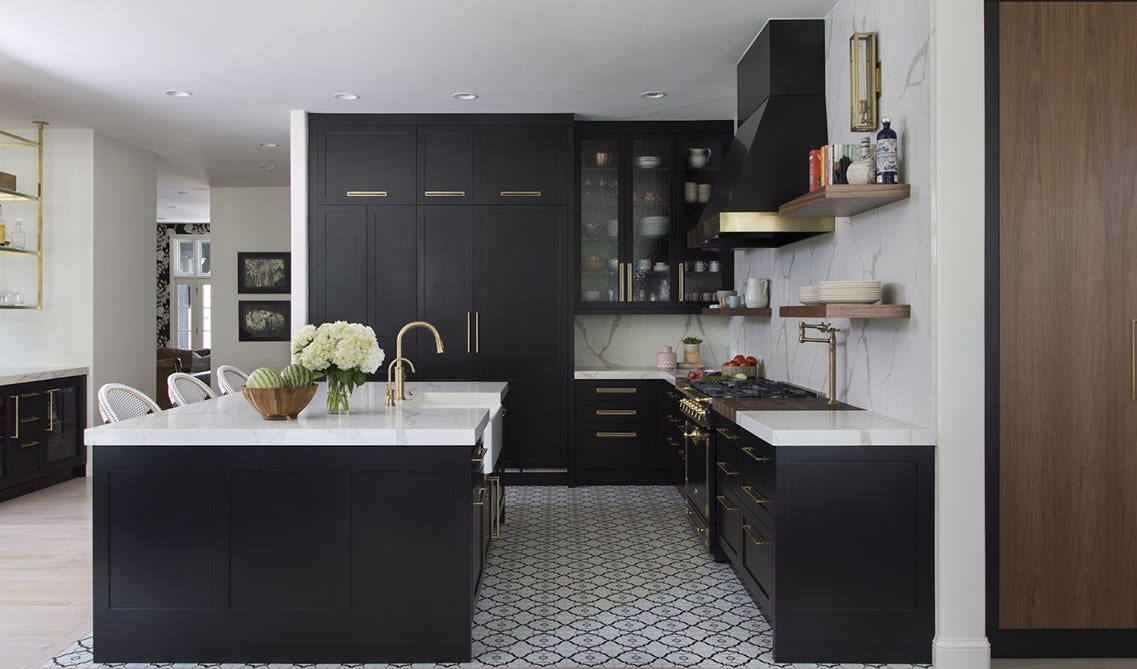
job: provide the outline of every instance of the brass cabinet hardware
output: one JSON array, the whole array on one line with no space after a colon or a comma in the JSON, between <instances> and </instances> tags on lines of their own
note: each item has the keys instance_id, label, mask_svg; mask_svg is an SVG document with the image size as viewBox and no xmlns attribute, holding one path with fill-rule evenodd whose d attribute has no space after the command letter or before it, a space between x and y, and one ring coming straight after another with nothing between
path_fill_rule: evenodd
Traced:
<instances>
[{"instance_id":1,"label":"brass cabinet hardware","mask_svg":"<svg viewBox=\"0 0 1137 669\"><path fill-rule=\"evenodd\" d=\"M48 391L49 403L49 425L45 431L52 432L54 428L54 393L57 391L55 390Z\"/></svg>"},{"instance_id":2,"label":"brass cabinet hardware","mask_svg":"<svg viewBox=\"0 0 1137 669\"><path fill-rule=\"evenodd\" d=\"M633 387L599 387L594 390L598 394L633 394L637 393L637 389Z\"/></svg>"},{"instance_id":3,"label":"brass cabinet hardware","mask_svg":"<svg viewBox=\"0 0 1137 669\"><path fill-rule=\"evenodd\" d=\"M14 400L15 424L14 435L10 438L19 439L20 414L19 401L20 395L13 395L9 397Z\"/></svg>"},{"instance_id":4,"label":"brass cabinet hardware","mask_svg":"<svg viewBox=\"0 0 1137 669\"><path fill-rule=\"evenodd\" d=\"M1131 321L1131 396L1132 400L1137 400L1137 317Z\"/></svg>"},{"instance_id":5,"label":"brass cabinet hardware","mask_svg":"<svg viewBox=\"0 0 1137 669\"><path fill-rule=\"evenodd\" d=\"M638 414L637 410L631 409L597 409L594 413L598 416L634 416Z\"/></svg>"},{"instance_id":6,"label":"brass cabinet hardware","mask_svg":"<svg viewBox=\"0 0 1137 669\"><path fill-rule=\"evenodd\" d=\"M471 460L472 463L481 463L483 460L487 450L484 446L480 446L475 452Z\"/></svg>"},{"instance_id":7,"label":"brass cabinet hardware","mask_svg":"<svg viewBox=\"0 0 1137 669\"><path fill-rule=\"evenodd\" d=\"M678 424L678 420L676 416L670 414L666 414L668 415L665 415L665 419L674 424Z\"/></svg>"},{"instance_id":8,"label":"brass cabinet hardware","mask_svg":"<svg viewBox=\"0 0 1137 669\"><path fill-rule=\"evenodd\" d=\"M724 496L718 495L716 498L722 506L725 511L730 512L738 512L738 507L732 507Z\"/></svg>"},{"instance_id":9,"label":"brass cabinet hardware","mask_svg":"<svg viewBox=\"0 0 1137 669\"><path fill-rule=\"evenodd\" d=\"M626 266L627 279L626 283L627 287L627 291L626 302L633 302L633 269L632 264L630 261Z\"/></svg>"},{"instance_id":10,"label":"brass cabinet hardware","mask_svg":"<svg viewBox=\"0 0 1137 669\"><path fill-rule=\"evenodd\" d=\"M678 301L680 302L685 301L685 266L683 262L679 262L679 288Z\"/></svg>"},{"instance_id":11,"label":"brass cabinet hardware","mask_svg":"<svg viewBox=\"0 0 1137 669\"><path fill-rule=\"evenodd\" d=\"M670 446L678 448L680 445L678 442L671 437L666 437L665 439L666 441Z\"/></svg>"},{"instance_id":12,"label":"brass cabinet hardware","mask_svg":"<svg viewBox=\"0 0 1137 669\"><path fill-rule=\"evenodd\" d=\"M753 447L744 447L740 449L755 461L761 463L766 463L770 461L770 458L765 456L760 456L756 454Z\"/></svg>"},{"instance_id":13,"label":"brass cabinet hardware","mask_svg":"<svg viewBox=\"0 0 1137 669\"><path fill-rule=\"evenodd\" d=\"M31 416L29 417L24 417L19 419L20 424L24 424L34 422L40 420L40 417L36 416Z\"/></svg>"},{"instance_id":14,"label":"brass cabinet hardware","mask_svg":"<svg viewBox=\"0 0 1137 669\"><path fill-rule=\"evenodd\" d=\"M468 311L466 320L467 332L467 353L471 353L471 312Z\"/></svg>"},{"instance_id":15,"label":"brass cabinet hardware","mask_svg":"<svg viewBox=\"0 0 1137 669\"><path fill-rule=\"evenodd\" d=\"M473 506L484 506L485 502L485 497L487 490L487 486L481 486L479 489L479 493L477 498L473 502Z\"/></svg>"},{"instance_id":16,"label":"brass cabinet hardware","mask_svg":"<svg viewBox=\"0 0 1137 669\"><path fill-rule=\"evenodd\" d=\"M23 393L18 397L25 399L38 396L41 394L38 392L26 392L28 393Z\"/></svg>"},{"instance_id":17,"label":"brass cabinet hardware","mask_svg":"<svg viewBox=\"0 0 1137 669\"><path fill-rule=\"evenodd\" d=\"M701 535L705 534L708 530L704 528L700 527L696 527L695 529L698 534Z\"/></svg>"},{"instance_id":18,"label":"brass cabinet hardware","mask_svg":"<svg viewBox=\"0 0 1137 669\"><path fill-rule=\"evenodd\" d=\"M690 508L689 502L685 502L685 515L689 516L694 515L694 513Z\"/></svg>"},{"instance_id":19,"label":"brass cabinet hardware","mask_svg":"<svg viewBox=\"0 0 1137 669\"><path fill-rule=\"evenodd\" d=\"M474 353L480 353L480 312L474 312L475 324L475 342Z\"/></svg>"},{"instance_id":20,"label":"brass cabinet hardware","mask_svg":"<svg viewBox=\"0 0 1137 669\"><path fill-rule=\"evenodd\" d=\"M542 197L542 191L536 190L503 190L499 192L501 197Z\"/></svg>"},{"instance_id":21,"label":"brass cabinet hardware","mask_svg":"<svg viewBox=\"0 0 1137 669\"><path fill-rule=\"evenodd\" d=\"M491 538L496 539L500 538L500 518L502 503L502 493L500 477L495 475L487 478L487 481L490 485L491 519Z\"/></svg>"},{"instance_id":22,"label":"brass cabinet hardware","mask_svg":"<svg viewBox=\"0 0 1137 669\"><path fill-rule=\"evenodd\" d=\"M457 190L429 190L424 192L424 197L463 197L467 194L465 191Z\"/></svg>"},{"instance_id":23,"label":"brass cabinet hardware","mask_svg":"<svg viewBox=\"0 0 1137 669\"><path fill-rule=\"evenodd\" d=\"M388 197L388 192L386 191L346 191L346 197Z\"/></svg>"},{"instance_id":24,"label":"brass cabinet hardware","mask_svg":"<svg viewBox=\"0 0 1137 669\"><path fill-rule=\"evenodd\" d=\"M596 432L595 434L597 438L636 438L639 434L636 432Z\"/></svg>"},{"instance_id":25,"label":"brass cabinet hardware","mask_svg":"<svg viewBox=\"0 0 1137 669\"><path fill-rule=\"evenodd\" d=\"M716 432L727 439L733 441L739 440L741 438L736 435L728 429L720 427L721 428L716 428Z\"/></svg>"},{"instance_id":26,"label":"brass cabinet hardware","mask_svg":"<svg viewBox=\"0 0 1137 669\"><path fill-rule=\"evenodd\" d=\"M623 302L625 299L624 267L622 262L618 264L618 274L619 294L618 301Z\"/></svg>"},{"instance_id":27,"label":"brass cabinet hardware","mask_svg":"<svg viewBox=\"0 0 1137 669\"><path fill-rule=\"evenodd\" d=\"M39 445L41 443L38 441L34 441L21 443L20 446L21 449L34 447Z\"/></svg>"},{"instance_id":28,"label":"brass cabinet hardware","mask_svg":"<svg viewBox=\"0 0 1137 669\"><path fill-rule=\"evenodd\" d=\"M742 530L753 543L758 546L767 546L770 542L757 533L750 524L743 523L742 526Z\"/></svg>"},{"instance_id":29,"label":"brass cabinet hardware","mask_svg":"<svg viewBox=\"0 0 1137 669\"><path fill-rule=\"evenodd\" d=\"M716 464L721 471L729 477L734 477L738 475L738 472L729 470L725 461L718 461Z\"/></svg>"},{"instance_id":30,"label":"brass cabinet hardware","mask_svg":"<svg viewBox=\"0 0 1137 669\"><path fill-rule=\"evenodd\" d=\"M752 486L744 485L740 487L756 504L765 505L769 502L766 498L759 496L759 495Z\"/></svg>"}]
</instances>

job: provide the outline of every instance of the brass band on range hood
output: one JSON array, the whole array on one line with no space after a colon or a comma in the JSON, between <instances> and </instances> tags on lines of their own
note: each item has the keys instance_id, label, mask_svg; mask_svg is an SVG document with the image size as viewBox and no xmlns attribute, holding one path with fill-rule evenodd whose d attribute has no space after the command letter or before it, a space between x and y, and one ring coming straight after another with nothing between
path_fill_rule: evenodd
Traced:
<instances>
[{"instance_id":1,"label":"brass band on range hood","mask_svg":"<svg viewBox=\"0 0 1137 669\"><path fill-rule=\"evenodd\" d=\"M791 217L782 215L776 212L720 212L718 216L718 232L723 233L814 233L834 232L836 220L832 217Z\"/></svg>"}]
</instances>

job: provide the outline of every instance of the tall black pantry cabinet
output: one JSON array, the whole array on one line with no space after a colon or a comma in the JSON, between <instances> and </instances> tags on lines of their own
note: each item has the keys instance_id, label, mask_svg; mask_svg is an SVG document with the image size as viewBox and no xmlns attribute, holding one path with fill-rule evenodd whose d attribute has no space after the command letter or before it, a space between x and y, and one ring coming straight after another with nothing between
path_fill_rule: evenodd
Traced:
<instances>
[{"instance_id":1,"label":"tall black pantry cabinet","mask_svg":"<svg viewBox=\"0 0 1137 669\"><path fill-rule=\"evenodd\" d=\"M571 375L571 233L572 120L570 115L321 115L310 115L309 312L313 324L342 319L372 325L389 362L394 357L396 332L407 322L421 318L437 326L447 349L437 356L429 333L417 329L404 338L404 353L417 367L410 380L503 380L508 382L502 463L505 468L563 468L567 465L568 385Z\"/></svg>"}]
</instances>

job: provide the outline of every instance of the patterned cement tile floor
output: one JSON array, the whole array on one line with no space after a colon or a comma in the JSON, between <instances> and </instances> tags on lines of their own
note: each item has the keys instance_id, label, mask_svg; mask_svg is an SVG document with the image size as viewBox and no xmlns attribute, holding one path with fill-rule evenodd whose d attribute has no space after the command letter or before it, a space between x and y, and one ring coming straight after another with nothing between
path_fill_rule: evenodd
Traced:
<instances>
[{"instance_id":1,"label":"patterned cement tile floor","mask_svg":"<svg viewBox=\"0 0 1137 669\"><path fill-rule=\"evenodd\" d=\"M512 487L507 490L507 521L501 538L491 549L473 625L473 661L459 667L832 667L883 667L907 669L920 665L781 665L772 661L770 628L728 565L715 563L685 521L682 498L672 486L598 486L594 487ZM89 635L44 666L101 669L108 666L133 668L298 669L382 668L391 665L259 664L95 664L92 659L93 638Z\"/></svg>"}]
</instances>

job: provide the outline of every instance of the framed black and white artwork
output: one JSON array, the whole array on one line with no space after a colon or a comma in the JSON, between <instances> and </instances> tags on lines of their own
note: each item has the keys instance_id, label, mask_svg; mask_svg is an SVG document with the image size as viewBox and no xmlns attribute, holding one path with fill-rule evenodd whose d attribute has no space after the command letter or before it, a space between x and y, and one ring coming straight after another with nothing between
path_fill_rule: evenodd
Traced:
<instances>
[{"instance_id":1,"label":"framed black and white artwork","mask_svg":"<svg viewBox=\"0 0 1137 669\"><path fill-rule=\"evenodd\" d=\"M289 294L291 277L289 252L238 252L237 256L238 260L237 281L238 293Z\"/></svg>"},{"instance_id":2,"label":"framed black and white artwork","mask_svg":"<svg viewBox=\"0 0 1137 669\"><path fill-rule=\"evenodd\" d=\"M266 342L289 341L291 332L290 319L290 301L243 301L238 301L239 341L246 342L262 341Z\"/></svg>"}]
</instances>

